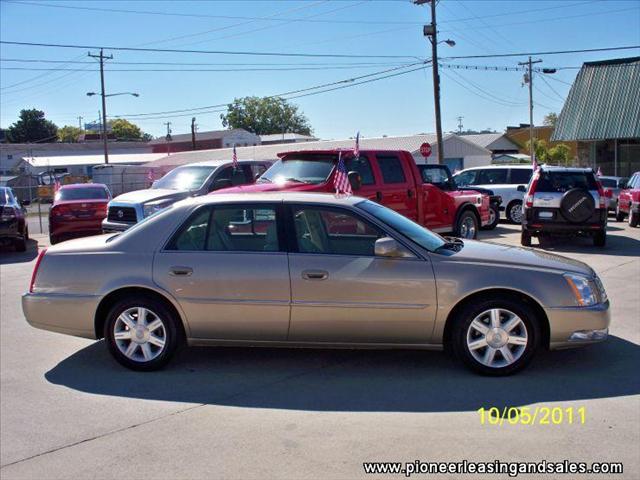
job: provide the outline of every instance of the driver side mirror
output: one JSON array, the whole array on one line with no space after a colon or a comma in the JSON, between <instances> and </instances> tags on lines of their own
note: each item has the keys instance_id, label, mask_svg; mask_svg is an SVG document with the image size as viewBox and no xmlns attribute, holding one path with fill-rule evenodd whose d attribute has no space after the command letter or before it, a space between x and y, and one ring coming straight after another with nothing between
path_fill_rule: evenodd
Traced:
<instances>
[{"instance_id":1,"label":"driver side mirror","mask_svg":"<svg viewBox=\"0 0 640 480\"><path fill-rule=\"evenodd\" d=\"M349 171L348 174L348 179L352 188L353 191L356 191L360 189L362 185L362 180L360 174L356 171Z\"/></svg>"},{"instance_id":2,"label":"driver side mirror","mask_svg":"<svg viewBox=\"0 0 640 480\"><path fill-rule=\"evenodd\" d=\"M520 185L517 187L517 191L520 192L524 192L522 193L526 192L526 187L524 185Z\"/></svg>"},{"instance_id":3,"label":"driver side mirror","mask_svg":"<svg viewBox=\"0 0 640 480\"><path fill-rule=\"evenodd\" d=\"M399 244L395 239L388 237L383 237L376 240L374 247L375 256L393 258L410 258L415 256Z\"/></svg>"},{"instance_id":4,"label":"driver side mirror","mask_svg":"<svg viewBox=\"0 0 640 480\"><path fill-rule=\"evenodd\" d=\"M209 190L210 192L226 188L232 187L232 181L229 179L219 179L214 181L214 182Z\"/></svg>"}]
</instances>

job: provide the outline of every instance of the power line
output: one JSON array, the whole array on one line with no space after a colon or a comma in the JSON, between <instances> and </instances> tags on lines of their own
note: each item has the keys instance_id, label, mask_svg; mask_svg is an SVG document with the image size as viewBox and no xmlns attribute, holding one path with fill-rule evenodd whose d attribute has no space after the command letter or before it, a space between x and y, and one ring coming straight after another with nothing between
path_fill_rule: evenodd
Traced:
<instances>
[{"instance_id":1,"label":"power line","mask_svg":"<svg viewBox=\"0 0 640 480\"><path fill-rule=\"evenodd\" d=\"M630 46L608 47L588 49L569 50L553 51L531 52L507 53L499 54L478 55L458 56L442 57L442 59L452 60L459 59L486 58L514 57L523 56L555 55L577 53L586 53L608 51L636 49L640 49L640 45L634 45Z\"/></svg>"},{"instance_id":2,"label":"power line","mask_svg":"<svg viewBox=\"0 0 640 480\"><path fill-rule=\"evenodd\" d=\"M161 65L184 66L344 66L383 66L398 65L398 63L378 62L344 62L320 63L316 62L310 63L276 63L272 62L264 63L228 63L220 62L216 63L206 62L153 62L131 61L111 61L108 65ZM6 58L0 58L0 62L32 63L75 64L87 64L94 65L94 62L82 61L50 60L52 59L28 59Z\"/></svg>"},{"instance_id":3,"label":"power line","mask_svg":"<svg viewBox=\"0 0 640 480\"><path fill-rule=\"evenodd\" d=\"M565 101L565 97L564 97L553 88L553 86L546 80L545 75L540 75L540 77L547 86L560 100L564 102Z\"/></svg>"},{"instance_id":4,"label":"power line","mask_svg":"<svg viewBox=\"0 0 640 480\"><path fill-rule=\"evenodd\" d=\"M106 69L110 72L183 72L187 73L200 72L279 72L327 70L336 70L372 68L379 68L379 65L374 65L370 66L329 66L307 67L264 68L221 69L208 69L204 68L194 69L186 69L184 68L176 69ZM79 72L86 71L86 69L39 68L27 67L0 67L0 70L23 71L49 71L72 72ZM402 65L403 67L408 65Z\"/></svg>"},{"instance_id":5,"label":"power line","mask_svg":"<svg viewBox=\"0 0 640 480\"><path fill-rule=\"evenodd\" d=\"M209 50L162 49L158 48L126 47L86 45L68 44L56 44L33 42L25 42L9 41L1 40L0 44L45 47L56 48L99 49L119 51L132 51L160 53L180 53L203 54L233 55L246 56L274 56L291 57L314 58L387 58L420 59L420 56L408 55L381 55L327 54L297 53L275 52L237 51Z\"/></svg>"}]
</instances>

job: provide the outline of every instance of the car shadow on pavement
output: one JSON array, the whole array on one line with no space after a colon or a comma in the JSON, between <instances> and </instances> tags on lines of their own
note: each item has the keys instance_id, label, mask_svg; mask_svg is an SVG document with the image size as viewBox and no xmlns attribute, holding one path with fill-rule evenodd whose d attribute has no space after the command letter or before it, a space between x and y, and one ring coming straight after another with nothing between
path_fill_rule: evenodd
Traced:
<instances>
[{"instance_id":1,"label":"car shadow on pavement","mask_svg":"<svg viewBox=\"0 0 640 480\"><path fill-rule=\"evenodd\" d=\"M13 246L0 246L0 265L20 263L30 263L38 254L38 243L32 239L27 240L27 248L25 252L17 252Z\"/></svg>"},{"instance_id":2,"label":"car shadow on pavement","mask_svg":"<svg viewBox=\"0 0 640 480\"><path fill-rule=\"evenodd\" d=\"M616 337L611 337L607 342L581 349L544 352L525 370L514 376L497 378L474 375L442 352L395 350L332 350L253 348L192 348L181 351L167 369L158 372L140 373L127 370L111 359L102 341L94 343L65 359L44 375L49 382L87 393L153 400L245 407L322 411L440 412L459 411L474 411L481 407L509 407L541 402L570 401L640 394L640 380L636 372L640 361L640 346Z\"/></svg>"},{"instance_id":3,"label":"car shadow on pavement","mask_svg":"<svg viewBox=\"0 0 640 480\"><path fill-rule=\"evenodd\" d=\"M590 253L602 255L613 255L617 257L624 257L626 256L637 257L640 251L640 240L624 235L607 235L607 244L603 247L594 247L592 238L580 237L545 237L538 239L539 245L534 244L534 248L541 248L547 251L555 252L580 253Z\"/></svg>"}]
</instances>

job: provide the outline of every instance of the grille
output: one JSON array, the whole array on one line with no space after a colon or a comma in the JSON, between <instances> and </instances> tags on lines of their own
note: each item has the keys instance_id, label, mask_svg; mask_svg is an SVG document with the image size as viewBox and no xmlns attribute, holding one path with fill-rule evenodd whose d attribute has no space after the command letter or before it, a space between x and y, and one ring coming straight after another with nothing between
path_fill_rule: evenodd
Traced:
<instances>
[{"instance_id":1,"label":"grille","mask_svg":"<svg viewBox=\"0 0 640 480\"><path fill-rule=\"evenodd\" d=\"M109 208L108 215L108 220L116 222L132 223L136 223L137 219L136 210L130 207L123 207L113 206Z\"/></svg>"}]
</instances>

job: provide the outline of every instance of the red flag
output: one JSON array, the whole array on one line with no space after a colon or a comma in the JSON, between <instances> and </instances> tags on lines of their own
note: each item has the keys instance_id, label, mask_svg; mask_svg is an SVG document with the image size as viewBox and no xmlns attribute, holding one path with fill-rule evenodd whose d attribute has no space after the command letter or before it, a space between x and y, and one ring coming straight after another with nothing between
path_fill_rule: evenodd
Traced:
<instances>
[{"instance_id":1,"label":"red flag","mask_svg":"<svg viewBox=\"0 0 640 480\"><path fill-rule=\"evenodd\" d=\"M348 173L343 159L342 158L342 152L339 152L338 160L334 177L334 186L336 190L336 194L352 194L352 188L349 181L348 177Z\"/></svg>"},{"instance_id":2,"label":"red flag","mask_svg":"<svg viewBox=\"0 0 640 480\"><path fill-rule=\"evenodd\" d=\"M233 151L232 158L233 166L234 170L238 169L238 161L236 149L236 145L234 143L233 147Z\"/></svg>"},{"instance_id":3,"label":"red flag","mask_svg":"<svg viewBox=\"0 0 640 480\"><path fill-rule=\"evenodd\" d=\"M358 158L360 155L360 151L359 140L360 134L358 130L355 141L354 156L356 158Z\"/></svg>"}]
</instances>

